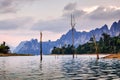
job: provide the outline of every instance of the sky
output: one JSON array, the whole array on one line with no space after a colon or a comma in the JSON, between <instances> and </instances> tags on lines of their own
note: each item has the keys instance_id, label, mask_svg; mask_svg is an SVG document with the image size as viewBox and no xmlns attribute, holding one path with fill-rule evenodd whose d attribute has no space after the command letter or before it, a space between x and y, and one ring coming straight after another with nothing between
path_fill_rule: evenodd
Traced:
<instances>
[{"instance_id":1,"label":"sky","mask_svg":"<svg viewBox=\"0 0 120 80\"><path fill-rule=\"evenodd\" d=\"M54 41L60 38L62 34L68 33L67 32L70 28L71 30L70 21L70 15L74 13L76 26L75 27L77 31L89 31L93 29L102 27L103 25L107 24L109 28L110 28L113 22L116 21L120 20L120 0L0 0L0 42L1 44L4 40L8 45L16 47L21 41L32 40L30 39L35 38L39 40L39 35L41 31L43 34L43 41L47 41L50 40Z\"/></svg>"}]
</instances>

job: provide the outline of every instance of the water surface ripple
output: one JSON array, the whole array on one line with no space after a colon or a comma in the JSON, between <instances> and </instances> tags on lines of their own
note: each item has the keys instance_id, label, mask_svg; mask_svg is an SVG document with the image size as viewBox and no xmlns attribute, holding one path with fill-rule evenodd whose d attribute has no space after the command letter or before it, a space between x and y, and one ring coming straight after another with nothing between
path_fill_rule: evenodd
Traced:
<instances>
[{"instance_id":1,"label":"water surface ripple","mask_svg":"<svg viewBox=\"0 0 120 80\"><path fill-rule=\"evenodd\" d=\"M82 55L76 56L78 57L74 59L73 60L71 55L66 55L62 56L56 56L58 57L52 56L43 56L43 60L44 61L40 62L39 56L24 56L4 57L0 57L0 80L120 80L120 60L116 59L104 59L96 60L95 56Z\"/></svg>"}]
</instances>

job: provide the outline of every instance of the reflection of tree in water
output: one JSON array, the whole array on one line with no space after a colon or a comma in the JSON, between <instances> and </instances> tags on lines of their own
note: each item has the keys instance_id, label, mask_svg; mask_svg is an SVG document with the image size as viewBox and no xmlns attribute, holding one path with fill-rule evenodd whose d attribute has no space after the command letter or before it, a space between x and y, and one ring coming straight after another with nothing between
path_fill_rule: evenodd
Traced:
<instances>
[{"instance_id":1,"label":"reflection of tree in water","mask_svg":"<svg viewBox=\"0 0 120 80\"><path fill-rule=\"evenodd\" d=\"M101 60L94 59L96 60L91 60L89 63L89 67L95 66L99 66L100 69L106 69L108 67L116 68L120 68L120 62L117 60L111 60L99 59Z\"/></svg>"},{"instance_id":2,"label":"reflection of tree in water","mask_svg":"<svg viewBox=\"0 0 120 80\"><path fill-rule=\"evenodd\" d=\"M76 59L72 59L70 60L64 61L62 65L62 71L68 73L74 72L80 69L81 66L80 61L74 60Z\"/></svg>"},{"instance_id":3,"label":"reflection of tree in water","mask_svg":"<svg viewBox=\"0 0 120 80\"><path fill-rule=\"evenodd\" d=\"M93 60L91 60L88 64L88 66L92 69L97 68L101 69L106 68L107 63L101 60L95 59Z\"/></svg>"},{"instance_id":4,"label":"reflection of tree in water","mask_svg":"<svg viewBox=\"0 0 120 80\"><path fill-rule=\"evenodd\" d=\"M39 70L38 70L42 78L43 72L43 65L42 60L39 65Z\"/></svg>"},{"instance_id":5,"label":"reflection of tree in water","mask_svg":"<svg viewBox=\"0 0 120 80\"><path fill-rule=\"evenodd\" d=\"M2 74L2 79L0 80L7 80L6 71L6 61L4 59L2 62L2 72L1 70Z\"/></svg>"},{"instance_id":6,"label":"reflection of tree in water","mask_svg":"<svg viewBox=\"0 0 120 80\"><path fill-rule=\"evenodd\" d=\"M39 68L42 73L42 60L39 65Z\"/></svg>"},{"instance_id":7,"label":"reflection of tree in water","mask_svg":"<svg viewBox=\"0 0 120 80\"><path fill-rule=\"evenodd\" d=\"M102 59L98 60L93 60L89 62L89 66L93 72L94 71L97 75L97 73L100 73L100 75L106 75L107 78L107 75L112 75L113 74L120 77L120 72L119 74L120 70L120 61L118 60L109 60L111 59L107 60L105 59Z\"/></svg>"}]
</instances>

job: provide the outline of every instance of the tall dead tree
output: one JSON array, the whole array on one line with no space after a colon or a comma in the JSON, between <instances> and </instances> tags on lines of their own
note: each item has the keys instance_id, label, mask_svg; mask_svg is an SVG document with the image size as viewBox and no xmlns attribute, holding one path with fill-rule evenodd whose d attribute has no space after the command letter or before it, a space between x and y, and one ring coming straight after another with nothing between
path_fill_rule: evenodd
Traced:
<instances>
[{"instance_id":1,"label":"tall dead tree","mask_svg":"<svg viewBox=\"0 0 120 80\"><path fill-rule=\"evenodd\" d=\"M40 61L42 61L42 32L40 32Z\"/></svg>"},{"instance_id":2,"label":"tall dead tree","mask_svg":"<svg viewBox=\"0 0 120 80\"><path fill-rule=\"evenodd\" d=\"M93 35L93 40L95 47L95 52L97 56L97 59L99 59L98 47L96 41L95 35L92 33Z\"/></svg>"},{"instance_id":3,"label":"tall dead tree","mask_svg":"<svg viewBox=\"0 0 120 80\"><path fill-rule=\"evenodd\" d=\"M75 18L73 14L71 14L71 22L72 34L72 45L74 49L74 28L76 24L75 22ZM75 53L73 49L73 51L73 57L74 59L74 55Z\"/></svg>"}]
</instances>

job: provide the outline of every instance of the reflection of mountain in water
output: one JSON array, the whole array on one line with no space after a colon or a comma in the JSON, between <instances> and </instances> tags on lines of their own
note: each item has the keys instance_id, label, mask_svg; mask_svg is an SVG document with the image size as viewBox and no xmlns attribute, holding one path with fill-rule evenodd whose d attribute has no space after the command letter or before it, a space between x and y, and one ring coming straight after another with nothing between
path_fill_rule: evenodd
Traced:
<instances>
[{"instance_id":1,"label":"reflection of mountain in water","mask_svg":"<svg viewBox=\"0 0 120 80\"><path fill-rule=\"evenodd\" d=\"M110 34L112 36L117 36L120 32L120 19L118 22L114 22L109 30L108 27L106 24L100 28L96 28L95 30L91 30L90 32L82 32L76 31L74 28L74 36L75 42L75 46L78 46L79 44L83 44L89 41L89 40L92 35L91 33L94 33L96 37L97 40L99 40L101 36L102 33L104 32ZM67 33L62 35L61 38L55 41L49 41L51 40L44 42L43 43L43 53L45 54L49 54L52 49L54 46L58 47L62 45L69 44L73 43L72 42L72 38L71 40L72 36L71 37L72 33L72 30L69 30ZM24 53L29 53L37 55L39 54L39 43L37 39L33 39L29 41L23 41L18 45L14 51L16 53L21 53L26 54Z\"/></svg>"}]
</instances>

